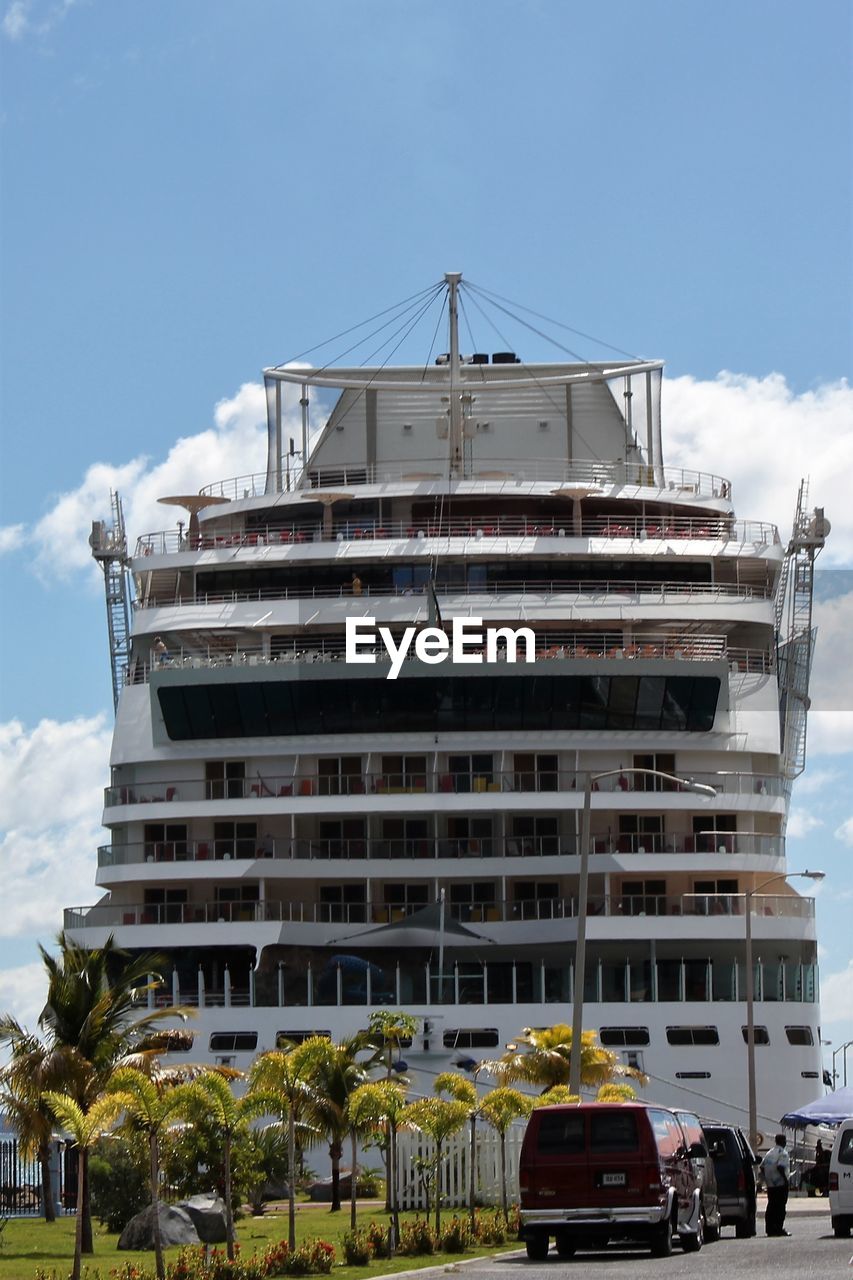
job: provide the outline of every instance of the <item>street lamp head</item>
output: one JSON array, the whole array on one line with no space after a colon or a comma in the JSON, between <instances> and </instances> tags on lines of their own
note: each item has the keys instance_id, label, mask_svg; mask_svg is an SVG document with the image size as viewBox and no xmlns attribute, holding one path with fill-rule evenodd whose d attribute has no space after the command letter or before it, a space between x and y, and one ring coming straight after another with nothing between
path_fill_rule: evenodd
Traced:
<instances>
[{"instance_id":1,"label":"street lamp head","mask_svg":"<svg viewBox=\"0 0 853 1280\"><path fill-rule=\"evenodd\" d=\"M802 877L807 878L813 881L818 882L822 881L825 877L826 873L819 870L813 871L805 870L801 873L797 873Z\"/></svg>"}]
</instances>

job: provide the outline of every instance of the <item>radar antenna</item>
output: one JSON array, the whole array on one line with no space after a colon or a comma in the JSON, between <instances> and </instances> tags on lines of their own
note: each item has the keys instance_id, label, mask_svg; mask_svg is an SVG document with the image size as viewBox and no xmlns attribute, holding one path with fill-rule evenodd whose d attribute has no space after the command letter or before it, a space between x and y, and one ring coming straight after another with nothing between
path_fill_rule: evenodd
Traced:
<instances>
[{"instance_id":1,"label":"radar antenna","mask_svg":"<svg viewBox=\"0 0 853 1280\"><path fill-rule=\"evenodd\" d=\"M799 776L805 768L807 715L810 705L808 691L815 635L813 624L814 562L824 545L831 527L821 507L808 512L808 479L802 479L800 486L791 539L786 550L777 591L775 616L783 774L790 781Z\"/></svg>"},{"instance_id":2,"label":"radar antenna","mask_svg":"<svg viewBox=\"0 0 853 1280\"><path fill-rule=\"evenodd\" d=\"M110 491L112 518L109 528L105 521L94 521L89 541L93 556L104 572L114 708L117 708L124 675L128 667L130 638L127 571L128 567L126 534L121 500L117 491Z\"/></svg>"}]
</instances>

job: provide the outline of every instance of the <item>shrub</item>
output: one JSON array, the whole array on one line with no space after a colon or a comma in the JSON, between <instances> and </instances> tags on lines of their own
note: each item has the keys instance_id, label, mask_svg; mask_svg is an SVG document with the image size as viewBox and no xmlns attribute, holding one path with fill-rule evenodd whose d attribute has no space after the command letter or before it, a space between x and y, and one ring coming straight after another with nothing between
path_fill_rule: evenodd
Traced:
<instances>
[{"instance_id":1,"label":"shrub","mask_svg":"<svg viewBox=\"0 0 853 1280\"><path fill-rule=\"evenodd\" d=\"M236 1246L235 1260L229 1261L225 1253L213 1248L206 1261L204 1249L183 1249L174 1262L167 1264L167 1280L264 1280L267 1274L265 1261L254 1256L243 1260L239 1255L239 1246ZM126 1280L124 1271L113 1273L120 1280ZM147 1272L140 1280L148 1280ZM134 1280L130 1275L127 1280Z\"/></svg>"},{"instance_id":2,"label":"shrub","mask_svg":"<svg viewBox=\"0 0 853 1280\"><path fill-rule=\"evenodd\" d=\"M150 1203L150 1192L145 1152L139 1150L139 1143L132 1145L122 1138L109 1137L97 1143L89 1161L92 1213L111 1233L120 1233L129 1221Z\"/></svg>"},{"instance_id":3,"label":"shrub","mask_svg":"<svg viewBox=\"0 0 853 1280\"><path fill-rule=\"evenodd\" d=\"M381 1170L364 1168L359 1170L357 1176L357 1196L364 1198L377 1199L381 1192L383 1174Z\"/></svg>"},{"instance_id":4,"label":"shrub","mask_svg":"<svg viewBox=\"0 0 853 1280\"><path fill-rule=\"evenodd\" d=\"M366 1233L374 1258L387 1258L391 1256L391 1247L390 1228L385 1228L372 1220L366 1229Z\"/></svg>"},{"instance_id":5,"label":"shrub","mask_svg":"<svg viewBox=\"0 0 853 1280\"><path fill-rule=\"evenodd\" d=\"M364 1266L373 1258L373 1251L371 1242L366 1231L350 1230L345 1233L342 1239L344 1258L347 1265L354 1266Z\"/></svg>"},{"instance_id":6,"label":"shrub","mask_svg":"<svg viewBox=\"0 0 853 1280\"><path fill-rule=\"evenodd\" d=\"M470 1242L471 1238L469 1229L466 1223L455 1214L442 1228L440 1236L440 1245L441 1251L449 1253L464 1253Z\"/></svg>"},{"instance_id":7,"label":"shrub","mask_svg":"<svg viewBox=\"0 0 853 1280\"><path fill-rule=\"evenodd\" d=\"M283 1270L278 1272L267 1271L267 1275L309 1275L330 1273L335 1259L335 1251L332 1245L318 1239L303 1242L293 1251L288 1250L283 1261Z\"/></svg>"},{"instance_id":8,"label":"shrub","mask_svg":"<svg viewBox=\"0 0 853 1280\"><path fill-rule=\"evenodd\" d=\"M401 1228L398 1252L407 1256L432 1255L436 1250L436 1237L427 1219L423 1218L417 1218L403 1224Z\"/></svg>"},{"instance_id":9,"label":"shrub","mask_svg":"<svg viewBox=\"0 0 853 1280\"><path fill-rule=\"evenodd\" d=\"M501 1211L478 1211L475 1215L473 1229L473 1237L480 1243L484 1245L497 1245L505 1243L508 1237L508 1230Z\"/></svg>"}]
</instances>

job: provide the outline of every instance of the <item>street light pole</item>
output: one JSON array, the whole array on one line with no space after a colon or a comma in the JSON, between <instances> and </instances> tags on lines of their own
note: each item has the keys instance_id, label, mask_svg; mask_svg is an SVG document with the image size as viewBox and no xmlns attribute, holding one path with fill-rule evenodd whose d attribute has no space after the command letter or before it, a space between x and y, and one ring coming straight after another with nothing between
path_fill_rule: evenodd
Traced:
<instances>
[{"instance_id":1,"label":"street light pole","mask_svg":"<svg viewBox=\"0 0 853 1280\"><path fill-rule=\"evenodd\" d=\"M837 1075L835 1067L836 1057L840 1054L842 1055L843 1071L843 1086L847 1087L847 1050L853 1046L853 1039L835 1049L832 1054L832 1071L833 1089L836 1085Z\"/></svg>"},{"instance_id":2,"label":"street light pole","mask_svg":"<svg viewBox=\"0 0 853 1280\"><path fill-rule=\"evenodd\" d=\"M805 870L797 873L779 873L766 879L745 894L745 944L747 1043L748 1101L748 1128L750 1145L754 1150L757 1144L757 1106L755 1060L754 1017L754 985L752 931L752 899L759 891L775 881L798 877L819 881L824 878L825 872Z\"/></svg>"},{"instance_id":3,"label":"street light pole","mask_svg":"<svg viewBox=\"0 0 853 1280\"><path fill-rule=\"evenodd\" d=\"M594 774L587 772L585 781L580 840L580 859L575 960L574 967L572 1017L572 1031L569 1084L570 1093L579 1095L581 1079L581 1048L583 1025L586 949L586 938L591 816L591 797L593 785L602 779L613 776L645 775L676 783L684 789L714 797L717 793L714 787L653 769L633 768L621 768Z\"/></svg>"}]
</instances>

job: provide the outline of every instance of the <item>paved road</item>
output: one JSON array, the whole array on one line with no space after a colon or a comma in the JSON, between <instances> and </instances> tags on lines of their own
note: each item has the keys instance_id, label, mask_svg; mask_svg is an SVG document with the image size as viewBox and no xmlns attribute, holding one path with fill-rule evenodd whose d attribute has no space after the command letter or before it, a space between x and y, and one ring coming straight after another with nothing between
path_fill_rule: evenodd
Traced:
<instances>
[{"instance_id":1,"label":"paved road","mask_svg":"<svg viewBox=\"0 0 853 1280\"><path fill-rule=\"evenodd\" d=\"M626 1246L614 1247L602 1252L579 1252L573 1260L561 1262L553 1249L546 1263L531 1263L523 1256L469 1263L459 1271L467 1280L559 1280L594 1276L596 1280L710 1280L790 1280L853 1280L853 1267L847 1267L853 1251L853 1239L838 1240L833 1237L828 1214L820 1213L790 1215L786 1225L792 1233L791 1238L767 1238L762 1234L749 1240L735 1240L733 1228L725 1228L720 1241L705 1246L699 1253L682 1254L679 1247L669 1259L654 1259L646 1252Z\"/></svg>"}]
</instances>

